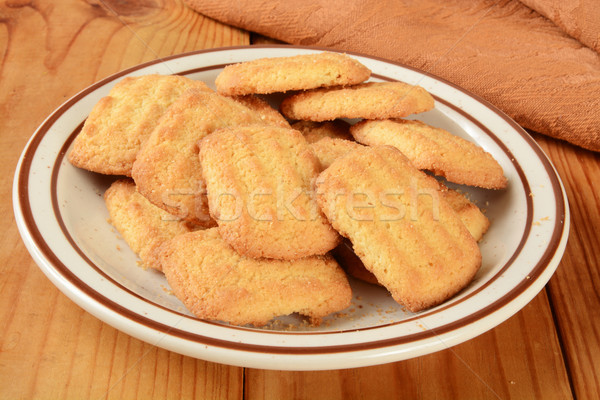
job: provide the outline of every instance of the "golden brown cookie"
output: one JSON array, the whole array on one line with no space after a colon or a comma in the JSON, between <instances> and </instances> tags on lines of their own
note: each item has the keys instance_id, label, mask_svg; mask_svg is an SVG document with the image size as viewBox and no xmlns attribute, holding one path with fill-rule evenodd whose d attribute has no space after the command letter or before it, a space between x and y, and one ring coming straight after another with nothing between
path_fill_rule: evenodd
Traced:
<instances>
[{"instance_id":1,"label":"golden brown cookie","mask_svg":"<svg viewBox=\"0 0 600 400\"><path fill-rule=\"evenodd\" d=\"M154 204L179 217L203 226L215 226L214 222L209 217L205 186L198 157L199 148L198 144L201 139L217 129L229 126L264 123L264 116L232 99L213 92L193 89L186 92L170 107L160 121L139 153L132 169L132 175L140 192Z\"/></svg>"},{"instance_id":2,"label":"golden brown cookie","mask_svg":"<svg viewBox=\"0 0 600 400\"><path fill-rule=\"evenodd\" d=\"M251 324L258 327L264 325L274 317L296 313L309 317L314 325L318 325L322 317L350 306L352 294L345 274L331 256L315 256L292 261L256 259L241 256L220 237L217 227L180 236L164 244L160 256L160 262L168 282L174 293L193 314L202 319L225 321L235 325Z\"/></svg>"},{"instance_id":3,"label":"golden brown cookie","mask_svg":"<svg viewBox=\"0 0 600 400\"><path fill-rule=\"evenodd\" d=\"M481 265L481 254L475 241L456 213L443 198L424 173L415 168L406 157L396 149L388 146L374 146L356 150L337 160L318 177L317 199L321 208L336 230L351 241L355 251L365 266L390 293L395 300L414 312L437 305L453 296L470 282Z\"/></svg>"},{"instance_id":4,"label":"golden brown cookie","mask_svg":"<svg viewBox=\"0 0 600 400\"><path fill-rule=\"evenodd\" d=\"M139 256L144 267L154 268L160 271L161 267L156 258L158 248L165 242L178 235L192 231L189 225L163 210L155 206L136 191L135 184L129 180L118 180L111 185L104 194L105 203L109 212L111 224L117 229L131 249Z\"/></svg>"},{"instance_id":5,"label":"golden brown cookie","mask_svg":"<svg viewBox=\"0 0 600 400\"><path fill-rule=\"evenodd\" d=\"M310 144L311 148L319 160L321 166L321 170L328 168L335 160L354 150L364 147L364 146L356 142L347 140L327 137Z\"/></svg>"},{"instance_id":6,"label":"golden brown cookie","mask_svg":"<svg viewBox=\"0 0 600 400\"><path fill-rule=\"evenodd\" d=\"M328 52L323 53L271 58L266 58L230 65L224 68L215 81L218 93L229 95L264 94L294 90L301 90L338 85L350 85L362 82L368 79L371 73L369 69L356 60L344 54Z\"/></svg>"},{"instance_id":7,"label":"golden brown cookie","mask_svg":"<svg viewBox=\"0 0 600 400\"><path fill-rule=\"evenodd\" d=\"M358 142L368 145L389 145L397 148L410 159L417 168L429 170L435 174L444 177L449 181L456 183L492 189L500 189L507 186L507 180L504 176L502 167L498 163L491 155L475 144L439 128L435 128L419 121L403 120L394 120L370 121L361 121L351 127L351 133Z\"/></svg>"},{"instance_id":8,"label":"golden brown cookie","mask_svg":"<svg viewBox=\"0 0 600 400\"><path fill-rule=\"evenodd\" d=\"M339 238L319 209L313 196L312 184L319 171L319 163L302 134L296 130L262 125L219 130L203 139L200 145L200 157L203 175L207 186L210 214L217 221L222 237L241 254L251 257L263 257L281 259L295 259L312 255L324 254L336 246Z\"/></svg>"},{"instance_id":9,"label":"golden brown cookie","mask_svg":"<svg viewBox=\"0 0 600 400\"><path fill-rule=\"evenodd\" d=\"M480 209L463 194L448 188L434 179L430 178L434 187L439 187L440 193L452 208L458 215L465 226L476 241L480 241L490 226L490 222ZM358 256L353 252L352 245L347 239L343 239L341 243L332 251L332 254L348 275L366 282L379 285L376 277L369 271L365 267Z\"/></svg>"},{"instance_id":10,"label":"golden brown cookie","mask_svg":"<svg viewBox=\"0 0 600 400\"><path fill-rule=\"evenodd\" d=\"M69 154L69 161L75 166L99 173L130 176L132 166L138 152L151 133L160 118L171 104L188 88L197 88L201 90L210 90L204 83L179 76L147 75L138 77L127 77L115 85L107 96L103 98L94 106L81 131L74 140L73 147Z\"/></svg>"},{"instance_id":11,"label":"golden brown cookie","mask_svg":"<svg viewBox=\"0 0 600 400\"><path fill-rule=\"evenodd\" d=\"M285 117L294 120L325 121L341 118L384 119L389 118L401 118L413 114L431 110L434 106L434 98L422 87L410 85L402 82L371 82L344 88L329 88L310 90L293 95L284 99L280 107L281 111Z\"/></svg>"},{"instance_id":12,"label":"golden brown cookie","mask_svg":"<svg viewBox=\"0 0 600 400\"><path fill-rule=\"evenodd\" d=\"M291 125L292 128L301 132L309 143L313 143L325 137L341 139L353 141L353 138L349 131L350 127L349 123L343 120L335 120L333 121L320 122L308 121L298 121Z\"/></svg>"}]
</instances>

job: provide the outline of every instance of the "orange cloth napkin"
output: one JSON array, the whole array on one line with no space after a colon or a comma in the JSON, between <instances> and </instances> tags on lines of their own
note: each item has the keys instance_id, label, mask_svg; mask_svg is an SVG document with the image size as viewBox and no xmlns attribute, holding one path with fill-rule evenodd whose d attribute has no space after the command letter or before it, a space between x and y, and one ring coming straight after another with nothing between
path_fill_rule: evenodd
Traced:
<instances>
[{"instance_id":1,"label":"orange cloth napkin","mask_svg":"<svg viewBox=\"0 0 600 400\"><path fill-rule=\"evenodd\" d=\"M600 2L596 0L520 0L524 4L533 9L545 17L549 19L565 32L585 45L600 53Z\"/></svg>"},{"instance_id":2,"label":"orange cloth napkin","mask_svg":"<svg viewBox=\"0 0 600 400\"><path fill-rule=\"evenodd\" d=\"M222 22L293 44L321 46L377 56L403 63L442 77L483 97L508 114L525 128L565 140L591 150L600 151L600 57L598 53L567 34L551 21L516 0L495 1L483 0L306 0L300 1L278 0L184 0L192 9ZM554 3L554 0L528 0L538 4ZM588 0L591 8L599 9L592 2L597 0Z\"/></svg>"}]
</instances>

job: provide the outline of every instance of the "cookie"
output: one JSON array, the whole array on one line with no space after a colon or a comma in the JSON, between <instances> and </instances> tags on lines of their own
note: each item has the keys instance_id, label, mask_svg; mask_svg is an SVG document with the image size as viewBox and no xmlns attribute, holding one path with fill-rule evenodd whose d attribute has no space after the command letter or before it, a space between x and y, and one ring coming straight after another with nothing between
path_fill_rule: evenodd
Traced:
<instances>
[{"instance_id":1,"label":"cookie","mask_svg":"<svg viewBox=\"0 0 600 400\"><path fill-rule=\"evenodd\" d=\"M154 204L179 217L203 226L216 226L209 216L206 189L198 157L199 148L198 144L201 139L217 129L229 126L263 123L272 119L265 118L265 114L257 112L228 97L222 96L214 92L192 89L184 93L167 111L151 134L147 142L140 151L133 166L132 175L140 192Z\"/></svg>"},{"instance_id":2,"label":"cookie","mask_svg":"<svg viewBox=\"0 0 600 400\"><path fill-rule=\"evenodd\" d=\"M243 96L236 96L231 98L254 111L258 113L264 123L266 124L284 127L290 127L289 123L280 112L270 106L268 102L257 96L253 95L247 95ZM352 136L348 133L350 137Z\"/></svg>"},{"instance_id":3,"label":"cookie","mask_svg":"<svg viewBox=\"0 0 600 400\"><path fill-rule=\"evenodd\" d=\"M475 241L480 241L490 226L490 222L480 209L463 194L448 188L431 177L432 184L439 188L440 193L457 214ZM369 283L379 285L376 277L366 269L364 265L352 249L352 245L347 239L343 239L341 243L332 251L332 254L348 275Z\"/></svg>"},{"instance_id":4,"label":"cookie","mask_svg":"<svg viewBox=\"0 0 600 400\"><path fill-rule=\"evenodd\" d=\"M350 85L362 82L368 79L371 73L369 69L356 60L344 54L329 52L301 55L288 57L266 58L254 60L226 66L215 80L217 91L222 94L229 95L264 94L339 85Z\"/></svg>"},{"instance_id":5,"label":"cookie","mask_svg":"<svg viewBox=\"0 0 600 400\"><path fill-rule=\"evenodd\" d=\"M352 126L350 130L355 139L359 142L368 145L390 145L395 147L408 157L417 168L428 170L439 176L446 178L450 182L491 189L499 189L507 187L507 180L500 165L491 155L475 144L452 134L445 130L433 127L419 121L403 120L394 120L370 121L362 121Z\"/></svg>"},{"instance_id":6,"label":"cookie","mask_svg":"<svg viewBox=\"0 0 600 400\"><path fill-rule=\"evenodd\" d=\"M414 312L437 305L453 296L471 281L481 265L481 254L475 241L456 213L442 197L424 173L415 168L401 152L390 146L377 146L358 149L337 160L327 169L320 174L317 183L317 200L322 210L337 231L350 240L355 251L365 266L390 293L395 300Z\"/></svg>"},{"instance_id":7,"label":"cookie","mask_svg":"<svg viewBox=\"0 0 600 400\"><path fill-rule=\"evenodd\" d=\"M317 157L321 166L321 170L328 168L335 160L354 150L362 148L364 146L353 141L328 137L326 137L315 142L309 145Z\"/></svg>"},{"instance_id":8,"label":"cookie","mask_svg":"<svg viewBox=\"0 0 600 400\"><path fill-rule=\"evenodd\" d=\"M352 294L345 274L331 256L316 256L290 261L248 258L240 255L222 239L216 227L179 236L163 245L159 259L168 282L174 293L194 315L203 319L224 321L236 325L247 325L262 326L275 317L297 313L309 317L313 325L318 325L322 317L344 309L350 305Z\"/></svg>"},{"instance_id":9,"label":"cookie","mask_svg":"<svg viewBox=\"0 0 600 400\"><path fill-rule=\"evenodd\" d=\"M204 138L200 145L200 157L203 176L206 182L211 216L217 221L221 235L237 251L245 256L284 259L295 259L312 255L324 254L336 246L339 239L337 234L320 211L313 196L312 184L319 171L319 163L302 134L296 130L264 125L257 125L219 130Z\"/></svg>"},{"instance_id":10,"label":"cookie","mask_svg":"<svg viewBox=\"0 0 600 400\"><path fill-rule=\"evenodd\" d=\"M165 242L179 235L190 232L192 228L187 224L152 204L136 191L135 184L129 180L118 180L107 189L104 195L105 203L109 212L111 224L115 227L129 246L140 258L144 267L149 267L160 271L161 267L157 260L157 250Z\"/></svg>"},{"instance_id":11,"label":"cookie","mask_svg":"<svg viewBox=\"0 0 600 400\"><path fill-rule=\"evenodd\" d=\"M325 137L349 140L353 140L353 138L349 131L350 127L349 123L343 120L335 120L333 121L320 122L308 121L298 121L292 124L291 127L301 132L309 143L313 143Z\"/></svg>"},{"instance_id":12,"label":"cookie","mask_svg":"<svg viewBox=\"0 0 600 400\"><path fill-rule=\"evenodd\" d=\"M401 118L412 114L424 112L430 110L434 107L434 98L422 87L410 85L402 82L371 82L344 88L328 88L318 89L302 92L285 98L280 105L280 110L285 117L294 120L325 121L341 118L383 119L390 118Z\"/></svg>"},{"instance_id":13,"label":"cookie","mask_svg":"<svg viewBox=\"0 0 600 400\"><path fill-rule=\"evenodd\" d=\"M179 76L148 75L137 77L127 77L115 85L106 97L102 98L94 107L86 120L82 129L73 142L73 147L68 156L69 161L77 167L104 174L131 176L131 168L138 152L151 133L160 118L171 104L176 101L183 92L189 88L196 88L200 90L210 90L204 83Z\"/></svg>"}]
</instances>

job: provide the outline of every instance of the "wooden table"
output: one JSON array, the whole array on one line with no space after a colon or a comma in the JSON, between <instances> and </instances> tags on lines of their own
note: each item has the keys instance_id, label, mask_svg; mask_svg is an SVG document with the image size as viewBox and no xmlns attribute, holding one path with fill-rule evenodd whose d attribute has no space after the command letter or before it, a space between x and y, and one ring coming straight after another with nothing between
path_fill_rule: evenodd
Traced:
<instances>
[{"instance_id":1,"label":"wooden table","mask_svg":"<svg viewBox=\"0 0 600 400\"><path fill-rule=\"evenodd\" d=\"M59 292L35 265L21 241L13 217L11 195L13 174L20 153L33 131L53 109L81 89L114 72L148 60L197 49L253 43L253 35L203 17L185 8L179 0L139 0L135 7L118 0L0 0L0 136L1 172L0 290L0 398L46 398L50 399L109 398L386 398L390 397L423 398L600 398L600 234L600 155L540 136L535 137L555 165L564 182L570 200L572 227L566 254L550 283L528 306L500 326L468 342L437 353L410 360L366 368L317 372L284 372L233 367L193 359L149 345L120 332L88 314Z\"/></svg>"}]
</instances>

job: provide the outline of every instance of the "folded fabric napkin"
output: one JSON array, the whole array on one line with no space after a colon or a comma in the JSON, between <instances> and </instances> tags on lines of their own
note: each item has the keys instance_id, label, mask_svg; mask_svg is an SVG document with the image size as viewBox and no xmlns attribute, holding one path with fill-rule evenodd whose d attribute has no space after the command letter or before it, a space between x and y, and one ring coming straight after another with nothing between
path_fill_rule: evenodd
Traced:
<instances>
[{"instance_id":1,"label":"folded fabric napkin","mask_svg":"<svg viewBox=\"0 0 600 400\"><path fill-rule=\"evenodd\" d=\"M551 21L517 0L494 1L488 0L404 0L306 0L299 2L284 0L183 0L194 10L225 23L293 44L314 45L377 56L403 63L442 77L483 97L508 114L525 128L568 141L591 150L600 151L600 57L598 53L567 34ZM597 0L588 0L589 9L598 10ZM542 5L553 0L527 0ZM579 34L588 40L594 33ZM598 20L591 24L598 30ZM553 12L549 6L546 12Z\"/></svg>"}]
</instances>

